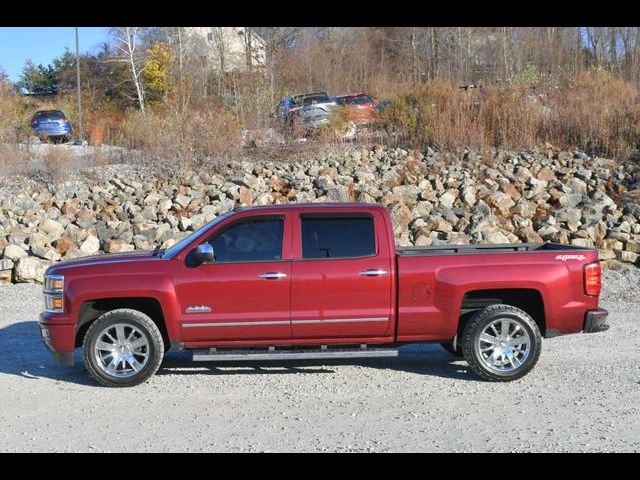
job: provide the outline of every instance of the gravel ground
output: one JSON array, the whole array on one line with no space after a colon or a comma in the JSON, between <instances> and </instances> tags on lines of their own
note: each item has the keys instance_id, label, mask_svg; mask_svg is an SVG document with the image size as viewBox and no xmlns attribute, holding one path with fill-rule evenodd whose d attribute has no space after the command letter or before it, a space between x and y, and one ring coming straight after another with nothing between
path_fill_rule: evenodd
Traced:
<instances>
[{"instance_id":1,"label":"gravel ground","mask_svg":"<svg viewBox=\"0 0 640 480\"><path fill-rule=\"evenodd\" d=\"M434 345L402 347L400 358L346 363L338 361L323 364L300 362L258 367L244 366L209 367L191 362L187 354L170 352L157 375L144 385L131 389L99 388L86 374L78 351L76 367L58 368L40 341L36 320L42 305L40 286L28 284L0 286L0 300L4 314L0 321L0 451L470 451L640 451L640 281L640 272L635 269L605 271L602 305L610 310L612 327L608 332L589 335L573 335L545 341L538 366L524 379L504 385L479 381L464 363Z\"/></svg>"}]
</instances>

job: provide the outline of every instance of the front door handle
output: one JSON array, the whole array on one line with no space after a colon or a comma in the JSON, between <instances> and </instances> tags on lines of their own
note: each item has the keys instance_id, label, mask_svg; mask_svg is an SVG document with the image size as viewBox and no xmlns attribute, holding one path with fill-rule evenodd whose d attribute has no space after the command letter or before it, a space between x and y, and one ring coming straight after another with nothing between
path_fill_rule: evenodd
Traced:
<instances>
[{"instance_id":1,"label":"front door handle","mask_svg":"<svg viewBox=\"0 0 640 480\"><path fill-rule=\"evenodd\" d=\"M260 274L259 277L263 279L277 279L286 278L287 274L280 272L265 272L267 273Z\"/></svg>"},{"instance_id":2,"label":"front door handle","mask_svg":"<svg viewBox=\"0 0 640 480\"><path fill-rule=\"evenodd\" d=\"M365 270L360 272L361 277L362 276L369 276L367 277L384 275L388 272L387 271L382 269L368 269L370 270Z\"/></svg>"}]
</instances>

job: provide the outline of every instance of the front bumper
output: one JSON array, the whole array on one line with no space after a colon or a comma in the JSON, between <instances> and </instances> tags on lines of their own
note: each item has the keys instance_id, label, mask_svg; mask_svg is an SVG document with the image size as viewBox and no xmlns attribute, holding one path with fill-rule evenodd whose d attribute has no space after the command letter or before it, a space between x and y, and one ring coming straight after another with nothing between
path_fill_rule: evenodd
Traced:
<instances>
[{"instance_id":1,"label":"front bumper","mask_svg":"<svg viewBox=\"0 0 640 480\"><path fill-rule=\"evenodd\" d=\"M70 366L74 364L75 336L76 328L75 324L61 323L51 323L54 314L47 312L40 314L40 320L39 324L41 336L45 345L49 350L58 364L62 366ZM64 318L56 318L55 321L64 321Z\"/></svg>"},{"instance_id":2,"label":"front bumper","mask_svg":"<svg viewBox=\"0 0 640 480\"><path fill-rule=\"evenodd\" d=\"M593 333L602 332L608 330L611 326L607 323L608 311L600 308L595 310L591 310L586 313L584 325L583 329L583 333Z\"/></svg>"}]
</instances>

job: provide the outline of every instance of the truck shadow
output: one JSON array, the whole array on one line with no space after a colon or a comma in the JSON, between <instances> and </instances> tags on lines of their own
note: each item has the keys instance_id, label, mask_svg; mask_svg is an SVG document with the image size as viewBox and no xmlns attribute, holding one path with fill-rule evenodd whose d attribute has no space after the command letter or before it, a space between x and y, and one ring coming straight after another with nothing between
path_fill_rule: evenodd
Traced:
<instances>
[{"instance_id":1,"label":"truck shadow","mask_svg":"<svg viewBox=\"0 0 640 480\"><path fill-rule=\"evenodd\" d=\"M38 322L34 321L25 321L11 324L0 329L0 374L16 375L29 381L36 381L42 377L62 382L67 382L81 385L94 386L98 385L88 375L83 367L81 352L77 350L75 356L75 364L71 367L59 367L41 339Z\"/></svg>"},{"instance_id":2,"label":"truck shadow","mask_svg":"<svg viewBox=\"0 0 640 480\"><path fill-rule=\"evenodd\" d=\"M355 366L384 370L399 371L428 376L434 376L458 380L481 381L467 367L464 361L442 350L439 345L420 344L403 346L400 350L400 355L396 358L348 360L305 360L233 362L193 362L189 352L169 351L156 375L270 375L293 374L331 374L346 366ZM99 386L86 372L83 363L81 349L76 350L74 367L59 367L41 340L37 321L25 321L11 324L0 329L0 374L15 375L30 381L36 381L40 378L46 378L60 382L89 386Z\"/></svg>"}]
</instances>

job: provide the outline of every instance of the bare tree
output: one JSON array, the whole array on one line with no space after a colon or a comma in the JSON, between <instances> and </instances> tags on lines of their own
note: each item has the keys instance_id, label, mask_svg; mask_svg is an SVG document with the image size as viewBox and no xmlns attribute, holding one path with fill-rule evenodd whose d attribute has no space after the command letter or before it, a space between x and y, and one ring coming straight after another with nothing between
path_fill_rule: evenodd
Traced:
<instances>
[{"instance_id":1,"label":"bare tree","mask_svg":"<svg viewBox=\"0 0 640 480\"><path fill-rule=\"evenodd\" d=\"M144 86L142 82L142 74L144 70L144 53L140 47L141 39L142 29L138 27L113 27L110 32L115 45L116 53L109 61L121 62L127 64L131 76L131 80L135 88L137 100L141 110L144 111Z\"/></svg>"},{"instance_id":2,"label":"bare tree","mask_svg":"<svg viewBox=\"0 0 640 480\"><path fill-rule=\"evenodd\" d=\"M116 53L110 61L126 63L131 75L131 80L134 84L138 103L141 111L145 109L144 88L142 80L142 75L145 68L144 61L144 52L141 46L141 37L143 30L139 27L113 27L110 32L115 45Z\"/></svg>"},{"instance_id":3,"label":"bare tree","mask_svg":"<svg viewBox=\"0 0 640 480\"><path fill-rule=\"evenodd\" d=\"M270 92L270 98L271 104L275 104L276 73L283 53L292 48L301 29L297 27L265 27L263 28L258 28L257 33L265 40L265 52L268 72Z\"/></svg>"},{"instance_id":4,"label":"bare tree","mask_svg":"<svg viewBox=\"0 0 640 480\"><path fill-rule=\"evenodd\" d=\"M221 95L222 91L222 79L227 68L226 61L226 57L228 48L228 44L225 33L225 27L211 27L211 35L214 48L218 62L217 76L218 82L218 95Z\"/></svg>"}]
</instances>

